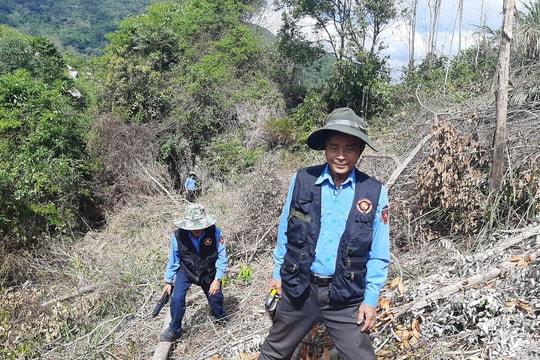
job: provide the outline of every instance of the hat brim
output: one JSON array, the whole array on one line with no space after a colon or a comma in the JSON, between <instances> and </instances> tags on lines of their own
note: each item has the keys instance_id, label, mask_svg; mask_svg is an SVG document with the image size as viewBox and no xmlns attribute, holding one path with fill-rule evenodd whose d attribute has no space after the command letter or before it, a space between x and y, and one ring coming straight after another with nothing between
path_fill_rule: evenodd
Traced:
<instances>
[{"instance_id":1,"label":"hat brim","mask_svg":"<svg viewBox=\"0 0 540 360\"><path fill-rule=\"evenodd\" d=\"M329 135L332 131L346 134L354 136L358 138L375 151L379 151L368 137L363 131L344 125L334 125L317 130L310 134L307 139L307 143L310 148L316 150L324 150L326 145L326 140Z\"/></svg>"},{"instance_id":2,"label":"hat brim","mask_svg":"<svg viewBox=\"0 0 540 360\"><path fill-rule=\"evenodd\" d=\"M174 222L175 225L180 228L186 230L201 230L213 225L216 223L217 217L212 214L206 214L205 218L190 220L185 219L179 220Z\"/></svg>"}]
</instances>

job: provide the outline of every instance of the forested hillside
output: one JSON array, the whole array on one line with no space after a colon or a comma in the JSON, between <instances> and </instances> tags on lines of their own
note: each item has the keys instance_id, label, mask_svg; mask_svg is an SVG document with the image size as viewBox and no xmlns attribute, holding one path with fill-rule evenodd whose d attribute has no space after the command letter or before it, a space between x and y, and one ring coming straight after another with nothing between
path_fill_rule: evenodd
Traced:
<instances>
[{"instance_id":1,"label":"forested hillside","mask_svg":"<svg viewBox=\"0 0 540 360\"><path fill-rule=\"evenodd\" d=\"M121 21L129 16L136 15L145 10L147 6L151 4L153 0L108 0L90 1L68 0L27 0L23 1L11 0L3 0L0 4L0 24L4 24L19 30L24 33L34 36L45 36L55 43L60 49L76 54L91 56L101 55L108 42L105 35L117 29Z\"/></svg>"},{"instance_id":2,"label":"forested hillside","mask_svg":"<svg viewBox=\"0 0 540 360\"><path fill-rule=\"evenodd\" d=\"M379 359L536 359L540 345L540 294L537 284L540 280L540 133L538 104L540 5L538 1L515 14L505 134L504 174L499 188L492 187L493 140L496 127L500 32L484 28L480 42L450 58L433 53L404 72L403 78L394 85L377 36L381 25L400 19L395 1L367 2L362 8L333 8L333 2L282 1L291 8L276 39L246 21L262 4L258 1L181 0L152 2L140 16L136 1L78 5L72 1L2 2L2 22L17 26L0 25L0 355L4 359L151 359L169 307L154 319L150 314L160 295L171 234L186 205L183 183L190 170L199 175L200 201L217 219L227 241L229 272L222 282L230 322L222 328L209 319L203 292L190 289L185 333L167 356L172 359L254 359L271 323L263 309L279 218L291 177L298 168L323 162L322 153L307 149L306 138L335 107L349 106L365 118L380 153L366 151L357 167L382 181L389 190L391 209L391 266L379 303L376 331L371 334ZM309 13L326 27L335 24L340 10L354 14L330 48L300 33L301 19ZM320 327L306 336L294 359L337 359L337 353ZM79 19L64 16L71 7L83 10ZM101 32L110 40L103 49Z\"/></svg>"}]
</instances>

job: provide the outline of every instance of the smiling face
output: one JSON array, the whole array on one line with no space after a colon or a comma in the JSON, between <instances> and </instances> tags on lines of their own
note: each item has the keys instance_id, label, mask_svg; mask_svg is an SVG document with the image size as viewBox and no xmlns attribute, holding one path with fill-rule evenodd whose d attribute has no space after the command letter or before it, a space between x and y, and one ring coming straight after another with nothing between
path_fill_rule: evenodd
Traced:
<instances>
[{"instance_id":1,"label":"smiling face","mask_svg":"<svg viewBox=\"0 0 540 360\"><path fill-rule=\"evenodd\" d=\"M354 136L337 132L328 137L326 141L325 152L325 156L333 178L337 187L345 177L346 178L353 169L365 147L365 144L358 138Z\"/></svg>"}]
</instances>

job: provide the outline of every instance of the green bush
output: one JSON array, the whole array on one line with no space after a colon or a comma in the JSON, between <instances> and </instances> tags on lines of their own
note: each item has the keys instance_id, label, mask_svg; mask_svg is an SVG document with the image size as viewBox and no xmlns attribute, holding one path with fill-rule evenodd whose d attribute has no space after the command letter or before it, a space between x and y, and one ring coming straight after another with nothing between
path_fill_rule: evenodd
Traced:
<instances>
[{"instance_id":1,"label":"green bush","mask_svg":"<svg viewBox=\"0 0 540 360\"><path fill-rule=\"evenodd\" d=\"M205 151L205 166L209 174L215 178L227 180L232 175L242 174L248 171L258 163L263 152L262 148L248 149L241 145L238 139L230 140L215 140Z\"/></svg>"},{"instance_id":2,"label":"green bush","mask_svg":"<svg viewBox=\"0 0 540 360\"><path fill-rule=\"evenodd\" d=\"M74 110L74 101L64 93L60 83L49 84L34 78L28 70L19 70L0 77L0 192L2 196L0 203L0 232L2 236L9 234L10 244L4 244L7 248L23 246L41 233L54 233L75 225L77 218L80 201L87 196L86 185L88 180L84 114Z\"/></svg>"}]
</instances>

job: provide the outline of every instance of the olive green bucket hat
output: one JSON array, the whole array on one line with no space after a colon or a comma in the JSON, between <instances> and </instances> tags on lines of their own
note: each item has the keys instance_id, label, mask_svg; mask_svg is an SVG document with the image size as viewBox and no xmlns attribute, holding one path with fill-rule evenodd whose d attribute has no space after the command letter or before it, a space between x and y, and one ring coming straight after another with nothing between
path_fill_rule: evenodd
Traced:
<instances>
[{"instance_id":1,"label":"olive green bucket hat","mask_svg":"<svg viewBox=\"0 0 540 360\"><path fill-rule=\"evenodd\" d=\"M307 140L307 143L310 148L316 150L324 150L327 137L333 131L343 133L357 137L375 151L379 151L377 149L367 135L367 131L366 124L363 118L356 115L352 109L348 108L337 108L328 115L324 128L316 130L310 134Z\"/></svg>"},{"instance_id":2,"label":"olive green bucket hat","mask_svg":"<svg viewBox=\"0 0 540 360\"><path fill-rule=\"evenodd\" d=\"M200 204L191 204L186 207L184 217L182 220L175 221L174 224L178 227L187 230L201 230L215 224L217 219L216 215L210 214L206 214L204 207Z\"/></svg>"}]
</instances>

